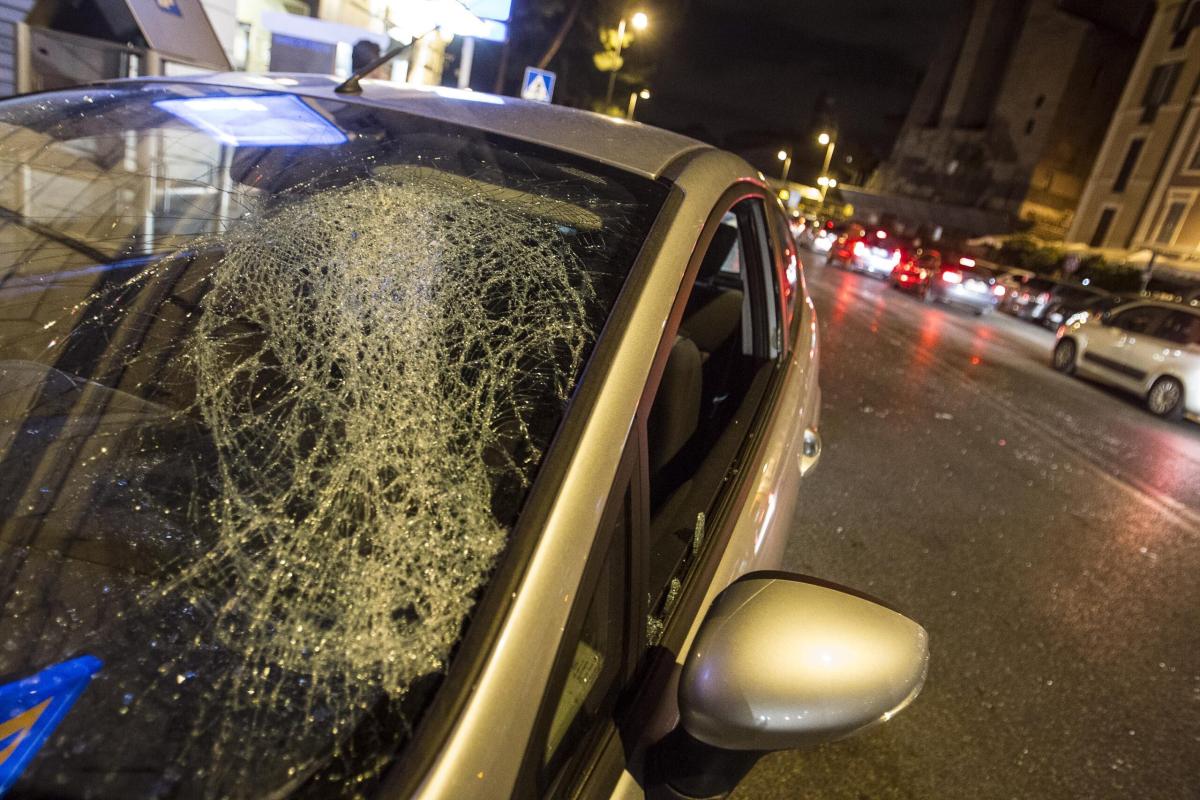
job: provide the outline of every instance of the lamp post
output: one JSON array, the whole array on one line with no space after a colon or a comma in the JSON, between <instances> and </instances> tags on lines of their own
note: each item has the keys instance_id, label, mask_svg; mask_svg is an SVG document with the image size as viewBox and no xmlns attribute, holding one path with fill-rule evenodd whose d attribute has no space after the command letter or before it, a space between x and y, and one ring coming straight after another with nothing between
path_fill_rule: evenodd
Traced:
<instances>
[{"instance_id":1,"label":"lamp post","mask_svg":"<svg viewBox=\"0 0 1200 800\"><path fill-rule=\"evenodd\" d=\"M633 120L638 99L646 100L650 99L650 93L647 89L643 89L639 92L631 92L628 104L626 118L628 120Z\"/></svg>"},{"instance_id":2,"label":"lamp post","mask_svg":"<svg viewBox=\"0 0 1200 800\"><path fill-rule=\"evenodd\" d=\"M792 161L792 156L790 152L786 150L780 150L777 154L777 158L783 163L782 170L781 179L785 184L788 180L788 177Z\"/></svg>"},{"instance_id":3,"label":"lamp post","mask_svg":"<svg viewBox=\"0 0 1200 800\"><path fill-rule=\"evenodd\" d=\"M624 38L627 26L627 21L623 16L618 24L615 53L616 60L614 68L610 73L606 95L605 109L611 108L616 74L619 70L620 57L623 47ZM648 25L648 18L645 13L640 11L633 14L628 22L634 30L640 31L645 29Z\"/></svg>"},{"instance_id":4,"label":"lamp post","mask_svg":"<svg viewBox=\"0 0 1200 800\"><path fill-rule=\"evenodd\" d=\"M827 132L822 132L818 137L818 143L826 148L826 152L823 165L818 183L821 188L821 205L824 206L828 189L836 186L836 182L829 178L829 172L836 144L831 134Z\"/></svg>"}]
</instances>

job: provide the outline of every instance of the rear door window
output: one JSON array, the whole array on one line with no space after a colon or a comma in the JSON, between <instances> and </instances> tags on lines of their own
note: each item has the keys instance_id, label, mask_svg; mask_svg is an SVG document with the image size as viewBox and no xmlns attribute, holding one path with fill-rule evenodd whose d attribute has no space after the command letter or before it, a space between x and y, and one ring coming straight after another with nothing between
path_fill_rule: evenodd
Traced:
<instances>
[{"instance_id":1,"label":"rear door window","mask_svg":"<svg viewBox=\"0 0 1200 800\"><path fill-rule=\"evenodd\" d=\"M1171 311L1161 323L1156 335L1174 344L1183 345L1200 345L1200 315L1183 311Z\"/></svg>"}]
</instances>

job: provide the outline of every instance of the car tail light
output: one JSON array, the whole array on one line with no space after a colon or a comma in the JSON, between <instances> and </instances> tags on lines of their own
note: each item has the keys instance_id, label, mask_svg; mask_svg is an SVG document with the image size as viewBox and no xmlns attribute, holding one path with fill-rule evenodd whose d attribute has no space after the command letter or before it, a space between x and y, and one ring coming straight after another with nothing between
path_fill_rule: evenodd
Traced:
<instances>
[{"instance_id":1,"label":"car tail light","mask_svg":"<svg viewBox=\"0 0 1200 800\"><path fill-rule=\"evenodd\" d=\"M941 276L943 281L954 284L958 284L962 283L963 278L961 273L956 271L947 270L942 272Z\"/></svg>"},{"instance_id":2,"label":"car tail light","mask_svg":"<svg viewBox=\"0 0 1200 800\"><path fill-rule=\"evenodd\" d=\"M1003 297L1005 294L1005 287L998 285L994 286L992 291L995 296L999 297Z\"/></svg>"},{"instance_id":3,"label":"car tail light","mask_svg":"<svg viewBox=\"0 0 1200 800\"><path fill-rule=\"evenodd\" d=\"M859 240L854 243L852 249L853 255L857 257L862 256L865 252L866 248L863 241Z\"/></svg>"}]
</instances>

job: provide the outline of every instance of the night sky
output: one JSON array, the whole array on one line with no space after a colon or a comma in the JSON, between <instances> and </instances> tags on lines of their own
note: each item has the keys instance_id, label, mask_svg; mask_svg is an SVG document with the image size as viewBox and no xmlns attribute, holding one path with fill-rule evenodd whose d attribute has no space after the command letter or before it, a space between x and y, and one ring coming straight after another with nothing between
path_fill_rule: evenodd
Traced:
<instances>
[{"instance_id":1,"label":"night sky","mask_svg":"<svg viewBox=\"0 0 1200 800\"><path fill-rule=\"evenodd\" d=\"M691 0L679 20L656 19L655 36L646 36L630 50L631 65L643 58L653 61L652 100L639 108L639 120L688 132L748 155L764 169L775 170L774 152L794 142L796 157L793 178L811 181L803 169L821 154L813 143L811 160L803 157L817 120L818 100L828 94L846 153L857 153L861 163L886 156L921 78L949 23L948 15L963 12L971 0ZM653 0L646 0L647 13L653 13Z\"/></svg>"},{"instance_id":2,"label":"night sky","mask_svg":"<svg viewBox=\"0 0 1200 800\"><path fill-rule=\"evenodd\" d=\"M824 108L838 129L837 177L847 182L861 181L878 160L886 158L925 70L958 15L967 14L974 0L582 0L581 13L550 68L559 75L554 101L586 108L603 96L606 78L592 66L592 54L600 49L596 30L640 9L650 17L650 28L627 49L614 100L623 108L631 90L649 87L653 97L638 104L638 120L691 135L740 154L773 176L779 172L778 149L790 148L795 154L791 178L810 183L815 180L824 151L814 142ZM575 0L514 0L511 51L502 91L516 94L524 66L536 63ZM472 87L494 91L501 47L486 45L477 48ZM453 67L445 80L454 81Z\"/></svg>"}]
</instances>

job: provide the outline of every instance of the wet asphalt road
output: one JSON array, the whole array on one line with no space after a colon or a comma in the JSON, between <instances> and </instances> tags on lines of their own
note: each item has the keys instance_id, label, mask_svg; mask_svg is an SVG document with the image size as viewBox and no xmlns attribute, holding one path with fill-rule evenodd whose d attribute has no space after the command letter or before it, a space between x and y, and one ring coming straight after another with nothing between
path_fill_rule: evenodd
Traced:
<instances>
[{"instance_id":1,"label":"wet asphalt road","mask_svg":"<svg viewBox=\"0 0 1200 800\"><path fill-rule=\"evenodd\" d=\"M999 314L983 319L945 307L929 307L876 281L814 262L806 275L821 319L824 457L805 487L784 568L851 585L890 601L927 626L932 642L931 672L922 696L896 720L853 739L815 750L769 755L745 780L734 797L751 798L1200 798L1200 424L1166 424L1144 412L1136 399L1053 372L1047 365L1053 334Z\"/></svg>"}]
</instances>

